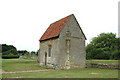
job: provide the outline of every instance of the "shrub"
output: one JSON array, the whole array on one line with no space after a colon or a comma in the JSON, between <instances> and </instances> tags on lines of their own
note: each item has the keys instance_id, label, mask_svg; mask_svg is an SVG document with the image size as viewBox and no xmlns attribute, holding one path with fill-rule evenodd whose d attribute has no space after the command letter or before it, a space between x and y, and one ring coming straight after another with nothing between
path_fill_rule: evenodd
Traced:
<instances>
[{"instance_id":1,"label":"shrub","mask_svg":"<svg viewBox=\"0 0 120 80\"><path fill-rule=\"evenodd\" d=\"M30 55L29 52L26 52L25 55Z\"/></svg>"},{"instance_id":2,"label":"shrub","mask_svg":"<svg viewBox=\"0 0 120 80\"><path fill-rule=\"evenodd\" d=\"M112 52L111 59L117 60L120 59L120 51L118 50L116 50Z\"/></svg>"},{"instance_id":3,"label":"shrub","mask_svg":"<svg viewBox=\"0 0 120 80\"><path fill-rule=\"evenodd\" d=\"M15 58L19 58L19 55L2 55L2 58L5 59L10 59Z\"/></svg>"}]
</instances>

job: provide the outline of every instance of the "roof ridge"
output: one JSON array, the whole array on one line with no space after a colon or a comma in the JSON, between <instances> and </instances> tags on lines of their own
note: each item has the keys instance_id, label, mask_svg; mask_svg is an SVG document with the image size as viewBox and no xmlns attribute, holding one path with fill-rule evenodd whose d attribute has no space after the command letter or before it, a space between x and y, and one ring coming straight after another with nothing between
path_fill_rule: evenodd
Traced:
<instances>
[{"instance_id":1,"label":"roof ridge","mask_svg":"<svg viewBox=\"0 0 120 80\"><path fill-rule=\"evenodd\" d=\"M55 23L61 21L59 20L63 20L63 19L71 16L75 14L71 14L67 16L56 21L50 24L51 25Z\"/></svg>"},{"instance_id":2,"label":"roof ridge","mask_svg":"<svg viewBox=\"0 0 120 80\"><path fill-rule=\"evenodd\" d=\"M58 36L58 35L66 23L73 14L72 14L70 15L69 15L59 20L58 20L55 22L51 24L50 25L40 39L40 41L41 41L51 38Z\"/></svg>"}]
</instances>

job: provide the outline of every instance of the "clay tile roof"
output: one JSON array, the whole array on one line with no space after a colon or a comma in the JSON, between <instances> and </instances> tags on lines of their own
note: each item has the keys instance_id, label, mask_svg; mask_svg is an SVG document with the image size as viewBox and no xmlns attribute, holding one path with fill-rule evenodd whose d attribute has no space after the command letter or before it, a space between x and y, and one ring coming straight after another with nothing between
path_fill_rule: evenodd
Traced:
<instances>
[{"instance_id":1,"label":"clay tile roof","mask_svg":"<svg viewBox=\"0 0 120 80\"><path fill-rule=\"evenodd\" d=\"M48 39L53 38L58 36L61 30L69 19L72 15L70 15L62 19L51 24L45 32L40 39L40 41L42 41Z\"/></svg>"}]
</instances>

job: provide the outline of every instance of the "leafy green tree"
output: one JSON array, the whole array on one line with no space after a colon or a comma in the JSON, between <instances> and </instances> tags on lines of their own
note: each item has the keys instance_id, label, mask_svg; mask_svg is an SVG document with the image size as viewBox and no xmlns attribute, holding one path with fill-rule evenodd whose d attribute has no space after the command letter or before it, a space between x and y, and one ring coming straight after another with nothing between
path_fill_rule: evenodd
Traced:
<instances>
[{"instance_id":1,"label":"leafy green tree","mask_svg":"<svg viewBox=\"0 0 120 80\"><path fill-rule=\"evenodd\" d=\"M9 53L9 55L14 55L11 53Z\"/></svg>"},{"instance_id":2,"label":"leafy green tree","mask_svg":"<svg viewBox=\"0 0 120 80\"><path fill-rule=\"evenodd\" d=\"M5 52L10 50L13 49L18 50L12 45L10 45L2 44L2 52Z\"/></svg>"},{"instance_id":3,"label":"leafy green tree","mask_svg":"<svg viewBox=\"0 0 120 80\"><path fill-rule=\"evenodd\" d=\"M38 57L39 50L37 50L36 54Z\"/></svg>"},{"instance_id":4,"label":"leafy green tree","mask_svg":"<svg viewBox=\"0 0 120 80\"><path fill-rule=\"evenodd\" d=\"M20 55L26 55L24 54L29 51L26 50L19 50L18 53Z\"/></svg>"},{"instance_id":5,"label":"leafy green tree","mask_svg":"<svg viewBox=\"0 0 120 80\"><path fill-rule=\"evenodd\" d=\"M116 38L116 34L110 33L102 33L96 37L94 37L90 43L90 44L87 45L86 49L87 55L87 59L117 59L118 56L117 56L119 53L118 48L120 47L118 45L120 41L120 39Z\"/></svg>"},{"instance_id":6,"label":"leafy green tree","mask_svg":"<svg viewBox=\"0 0 120 80\"><path fill-rule=\"evenodd\" d=\"M29 54L34 55L36 54L32 52Z\"/></svg>"},{"instance_id":7,"label":"leafy green tree","mask_svg":"<svg viewBox=\"0 0 120 80\"><path fill-rule=\"evenodd\" d=\"M12 45L1 44L2 46L2 55L10 55L8 54L18 55L18 53L16 47L15 47Z\"/></svg>"},{"instance_id":8,"label":"leafy green tree","mask_svg":"<svg viewBox=\"0 0 120 80\"><path fill-rule=\"evenodd\" d=\"M110 58L111 59L118 60L119 56L118 58L119 53L118 50L115 50L112 54Z\"/></svg>"},{"instance_id":9,"label":"leafy green tree","mask_svg":"<svg viewBox=\"0 0 120 80\"><path fill-rule=\"evenodd\" d=\"M14 55L18 55L18 54L17 50L13 49L11 49L10 52Z\"/></svg>"},{"instance_id":10,"label":"leafy green tree","mask_svg":"<svg viewBox=\"0 0 120 80\"><path fill-rule=\"evenodd\" d=\"M25 55L30 55L29 52L26 52Z\"/></svg>"},{"instance_id":11,"label":"leafy green tree","mask_svg":"<svg viewBox=\"0 0 120 80\"><path fill-rule=\"evenodd\" d=\"M15 49L11 49L11 50L3 52L2 55L9 55L11 53L14 55L18 55L18 53Z\"/></svg>"}]
</instances>

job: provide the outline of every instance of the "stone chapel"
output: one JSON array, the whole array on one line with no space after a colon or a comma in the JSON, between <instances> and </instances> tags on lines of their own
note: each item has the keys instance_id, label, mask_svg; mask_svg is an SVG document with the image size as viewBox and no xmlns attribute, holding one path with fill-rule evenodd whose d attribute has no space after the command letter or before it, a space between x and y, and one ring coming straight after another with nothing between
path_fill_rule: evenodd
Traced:
<instances>
[{"instance_id":1,"label":"stone chapel","mask_svg":"<svg viewBox=\"0 0 120 80\"><path fill-rule=\"evenodd\" d=\"M42 36L39 41L40 41L40 47L38 55L38 64L41 66L45 66L49 68L60 69L70 69L85 68L86 60L86 55L85 42L86 38L85 35L82 30L74 15L75 14L72 14L55 22L51 24Z\"/></svg>"}]
</instances>

